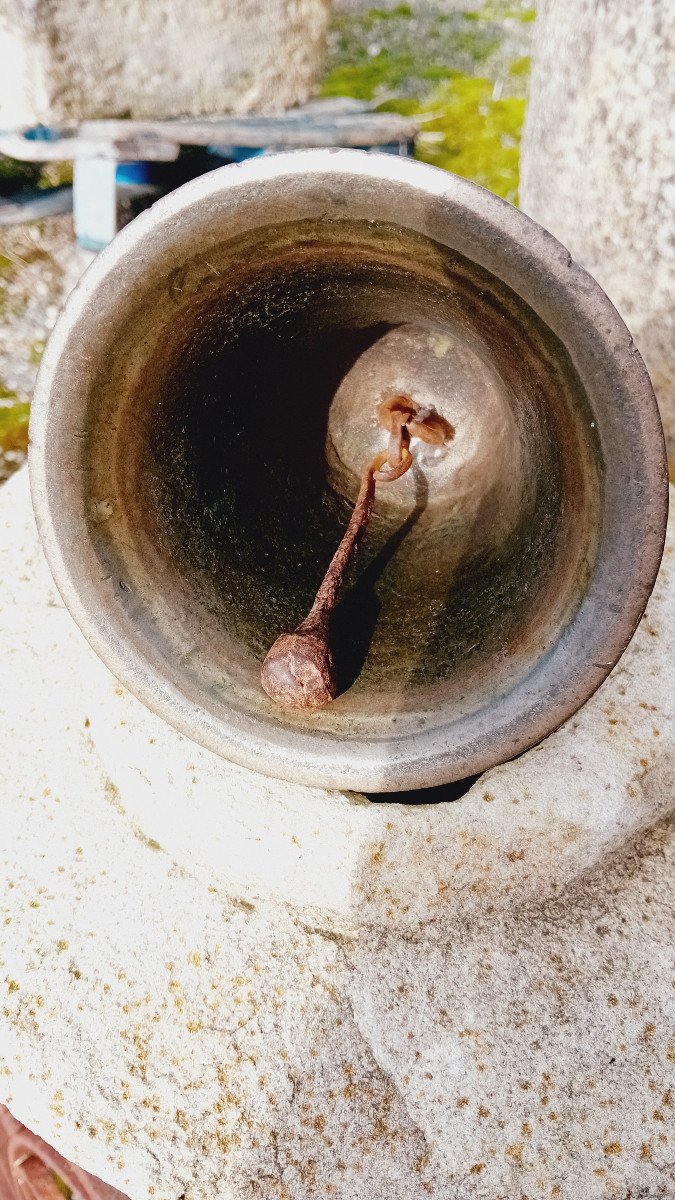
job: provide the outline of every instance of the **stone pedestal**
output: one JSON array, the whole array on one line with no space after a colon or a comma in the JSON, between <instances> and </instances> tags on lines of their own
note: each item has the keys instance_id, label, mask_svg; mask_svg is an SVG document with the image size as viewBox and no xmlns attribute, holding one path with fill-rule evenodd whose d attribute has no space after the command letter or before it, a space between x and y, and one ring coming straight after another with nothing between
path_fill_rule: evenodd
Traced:
<instances>
[{"instance_id":1,"label":"stone pedestal","mask_svg":"<svg viewBox=\"0 0 675 1200\"><path fill-rule=\"evenodd\" d=\"M131 3L100 4L100 0L60 0L55 4L0 0L0 129L117 116L148 118L228 112L276 111L307 100L321 66L330 0L200 0L197 4L179 0L135 0Z\"/></svg>"},{"instance_id":2,"label":"stone pedestal","mask_svg":"<svg viewBox=\"0 0 675 1200\"><path fill-rule=\"evenodd\" d=\"M593 700L559 732L518 760L485 774L455 802L400 804L272 782L225 763L171 731L122 689L89 650L54 591L34 530L24 472L0 492L2 758L0 1102L65 1156L137 1200L362 1198L496 1200L519 1197L594 1200L609 1196L671 1197L675 1192L675 1003L672 981L675 764L672 666L675 608L671 537L653 599L626 655Z\"/></svg>"},{"instance_id":3,"label":"stone pedestal","mask_svg":"<svg viewBox=\"0 0 675 1200\"><path fill-rule=\"evenodd\" d=\"M657 393L672 457L675 452L675 126L672 116L675 103L675 8L670 0L642 0L638 3L600 3L596 0L540 0L538 11L530 92L521 157L521 208L551 231L596 278L624 317L644 358Z\"/></svg>"}]
</instances>

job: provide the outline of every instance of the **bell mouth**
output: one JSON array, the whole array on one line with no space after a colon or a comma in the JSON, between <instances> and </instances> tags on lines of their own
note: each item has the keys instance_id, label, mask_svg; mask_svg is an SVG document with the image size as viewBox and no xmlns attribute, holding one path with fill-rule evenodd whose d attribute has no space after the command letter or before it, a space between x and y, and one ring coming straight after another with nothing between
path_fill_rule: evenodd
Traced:
<instances>
[{"instance_id":1,"label":"bell mouth","mask_svg":"<svg viewBox=\"0 0 675 1200\"><path fill-rule=\"evenodd\" d=\"M95 497L114 495L118 508L103 532L133 547L131 591L170 599L190 643L191 666L242 711L276 723L341 737L378 737L394 718L399 736L471 711L531 669L578 605L594 557L600 505L599 457L586 398L568 358L531 311L507 289L435 243L395 227L342 221L302 222L256 231L251 245L223 243L210 279L160 325L135 369L123 403L116 391L92 435L91 486ZM315 715L283 713L261 692L259 666L278 634L294 629L305 614L349 518L363 469L387 439L376 418L380 399L397 387L445 417L454 434L440 455L417 449L413 471L395 484L378 486L375 512L333 622L334 656L342 687L332 707ZM99 458L106 441L113 457ZM111 419L120 431L110 440ZM147 578L135 576L141 562Z\"/></svg>"},{"instance_id":2,"label":"bell mouth","mask_svg":"<svg viewBox=\"0 0 675 1200\"><path fill-rule=\"evenodd\" d=\"M558 247L525 217L469 185L443 177L455 200L425 192L434 170L355 154L304 152L251 168L227 168L184 188L131 227L86 275L87 297L74 295L39 383L32 467L38 512L49 513L48 553L58 544L57 578L84 631L124 682L191 736L239 762L299 781L377 791L450 781L502 760L548 733L593 691L629 639L655 576L660 532L652 527L647 589L623 552L610 632L593 590L607 566L607 497L636 465L659 500L657 424L635 405L654 402L643 369L626 382L615 342L578 313L579 346L568 332L570 280L561 280ZM333 644L341 693L321 712L283 711L259 686L260 665L273 641L303 618L348 520L363 468L385 441L376 406L393 388L438 411L451 432L443 448L419 447L414 468L400 482L379 488L374 515L334 617ZM457 205L490 242L475 196L505 227L491 263L469 249ZM555 297L567 319L558 322L537 281L524 287L523 259L554 259ZM606 458L625 418L641 435L618 464ZM645 523L643 506L625 494L623 519L636 539ZM406 187L426 197L428 211L401 224ZM607 319L623 330L610 305L582 271L573 269ZM35 465L47 425L56 456ZM602 666L588 673L588 650L595 639ZM612 377L620 412L613 412L603 389ZM57 412L70 380L75 401Z\"/></svg>"}]
</instances>

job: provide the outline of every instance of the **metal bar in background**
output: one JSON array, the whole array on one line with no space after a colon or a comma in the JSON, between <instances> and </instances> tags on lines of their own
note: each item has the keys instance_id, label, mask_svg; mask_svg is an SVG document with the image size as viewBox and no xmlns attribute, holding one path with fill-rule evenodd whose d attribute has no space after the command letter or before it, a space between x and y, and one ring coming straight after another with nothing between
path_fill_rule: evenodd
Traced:
<instances>
[{"instance_id":1,"label":"metal bar in background","mask_svg":"<svg viewBox=\"0 0 675 1200\"><path fill-rule=\"evenodd\" d=\"M67 184L56 187L44 189L27 189L13 196L0 199L0 227L42 220L46 218L69 213L73 208L73 187Z\"/></svg>"}]
</instances>

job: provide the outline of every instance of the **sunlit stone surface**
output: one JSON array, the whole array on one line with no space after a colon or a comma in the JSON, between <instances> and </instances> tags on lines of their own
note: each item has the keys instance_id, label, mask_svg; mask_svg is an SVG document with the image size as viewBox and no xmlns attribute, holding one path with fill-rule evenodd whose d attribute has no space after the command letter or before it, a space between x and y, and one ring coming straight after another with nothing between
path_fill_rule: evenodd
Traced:
<instances>
[{"instance_id":1,"label":"sunlit stone surface","mask_svg":"<svg viewBox=\"0 0 675 1200\"><path fill-rule=\"evenodd\" d=\"M0 0L0 129L102 117L158 118L228 112L277 111L308 99L322 62L329 7L328 0L200 0L197 4L184 0L134 0L128 3L101 4L98 0L59 0L58 4L27 3L23 0Z\"/></svg>"},{"instance_id":2,"label":"sunlit stone surface","mask_svg":"<svg viewBox=\"0 0 675 1200\"><path fill-rule=\"evenodd\" d=\"M640 0L639 4L600 4L595 0L538 0L531 86L522 148L520 206L555 235L604 288L628 324L652 378L667 435L671 460L675 460L675 127L672 116L675 105L675 8L670 0Z\"/></svg>"},{"instance_id":3,"label":"sunlit stone surface","mask_svg":"<svg viewBox=\"0 0 675 1200\"><path fill-rule=\"evenodd\" d=\"M672 982L674 841L668 819L675 800L673 653L675 613L671 542L647 613L627 654L594 699L561 731L520 759L485 775L455 803L403 805L277 783L229 765L170 730L121 688L90 651L54 591L32 524L26 475L22 471L0 493L2 732L0 1102L64 1154L133 1198L306 1200L310 1197L493 1200L528 1196L575 1200L675 1194L675 1003Z\"/></svg>"}]
</instances>

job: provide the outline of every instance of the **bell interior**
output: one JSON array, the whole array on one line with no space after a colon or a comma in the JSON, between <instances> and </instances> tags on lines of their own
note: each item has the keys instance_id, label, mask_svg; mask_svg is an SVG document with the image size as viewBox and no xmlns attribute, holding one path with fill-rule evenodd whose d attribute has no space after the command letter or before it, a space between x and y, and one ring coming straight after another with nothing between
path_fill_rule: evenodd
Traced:
<instances>
[{"instance_id":1,"label":"bell interior","mask_svg":"<svg viewBox=\"0 0 675 1200\"><path fill-rule=\"evenodd\" d=\"M86 461L99 557L118 578L144 649L195 702L290 726L357 738L388 737L461 718L524 678L550 649L578 605L593 563L600 517L601 461L585 394L564 347L521 297L495 276L436 242L398 226L365 222L306 220L272 226L219 244L177 265L128 302L125 328L113 334L97 384ZM278 710L259 687L259 667L272 642L304 617L349 518L363 468L387 437L377 424L377 403L394 388L443 414L451 432L440 452L413 443L416 464L405 480L379 487L375 511L335 615L332 638L342 691L332 707L311 714Z\"/></svg>"}]
</instances>

